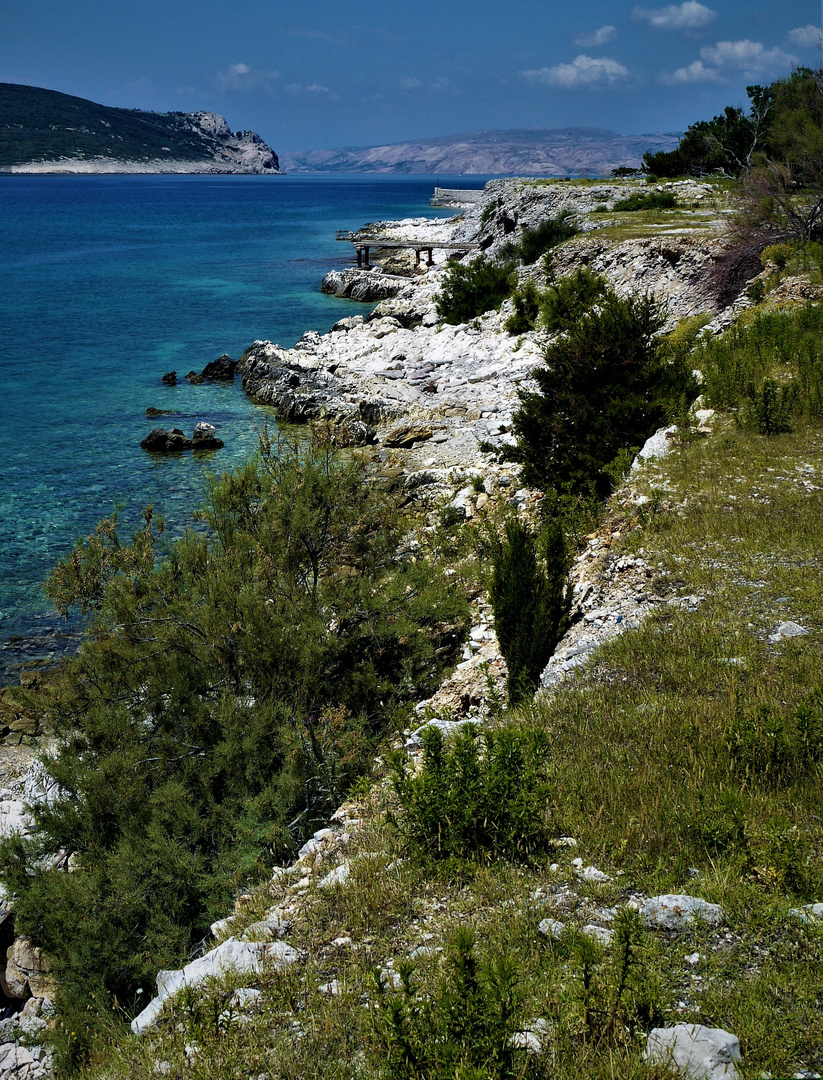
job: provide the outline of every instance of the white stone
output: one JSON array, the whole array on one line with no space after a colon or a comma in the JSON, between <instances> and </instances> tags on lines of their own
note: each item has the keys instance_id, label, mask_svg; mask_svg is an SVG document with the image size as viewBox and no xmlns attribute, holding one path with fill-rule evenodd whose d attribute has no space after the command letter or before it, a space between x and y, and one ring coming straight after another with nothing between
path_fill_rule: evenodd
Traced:
<instances>
[{"instance_id":1,"label":"white stone","mask_svg":"<svg viewBox=\"0 0 823 1080\"><path fill-rule=\"evenodd\" d=\"M156 1022L166 1001L185 986L200 986L208 979L222 976L232 971L258 974L262 969L264 962L272 963L279 971L297 961L299 954L294 948L283 942L267 943L241 942L231 937L208 953L179 970L159 972L157 978L158 994L131 1023L131 1030L138 1035Z\"/></svg>"},{"instance_id":2,"label":"white stone","mask_svg":"<svg viewBox=\"0 0 823 1080\"><path fill-rule=\"evenodd\" d=\"M736 1036L721 1029L709 1028L699 1025L680 1024L670 1028L657 1028L650 1032L644 1052L645 1059L653 1063L666 1064L691 1080L739 1080L740 1075L736 1063L741 1060L739 1042Z\"/></svg>"},{"instance_id":3,"label":"white stone","mask_svg":"<svg viewBox=\"0 0 823 1080\"><path fill-rule=\"evenodd\" d=\"M583 927L583 933L597 941L604 946L610 945L615 936L615 932L609 928L602 927L595 924L588 924Z\"/></svg>"},{"instance_id":4,"label":"white stone","mask_svg":"<svg viewBox=\"0 0 823 1080\"><path fill-rule=\"evenodd\" d=\"M342 884L347 881L351 873L349 864L344 862L327 874L318 884L318 888L323 889L328 889Z\"/></svg>"},{"instance_id":5,"label":"white stone","mask_svg":"<svg viewBox=\"0 0 823 1080\"><path fill-rule=\"evenodd\" d=\"M406 749L421 749L423 745L423 732L429 728L437 728L446 740L466 725L476 725L480 723L479 719L470 717L459 721L449 721L438 719L433 719L414 731L405 742Z\"/></svg>"},{"instance_id":6,"label":"white stone","mask_svg":"<svg viewBox=\"0 0 823 1080\"><path fill-rule=\"evenodd\" d=\"M788 915L796 918L805 923L812 923L823 920L823 903L815 903L806 905L801 908L794 908L789 910Z\"/></svg>"},{"instance_id":7,"label":"white stone","mask_svg":"<svg viewBox=\"0 0 823 1080\"><path fill-rule=\"evenodd\" d=\"M719 905L709 903L702 899L684 895L665 894L647 900L642 909L642 918L650 929L679 930L691 924L698 918L711 925L715 925L723 920L723 912Z\"/></svg>"},{"instance_id":8,"label":"white stone","mask_svg":"<svg viewBox=\"0 0 823 1080\"><path fill-rule=\"evenodd\" d=\"M323 984L318 987L319 994L320 993L327 996L338 996L342 994L343 990L343 985L338 979L332 979L331 981Z\"/></svg>"},{"instance_id":9,"label":"white stone","mask_svg":"<svg viewBox=\"0 0 823 1080\"><path fill-rule=\"evenodd\" d=\"M668 436L676 432L676 427L671 427L660 429L646 441L633 462L632 469L638 468L641 462L666 456L671 448L671 442Z\"/></svg>"},{"instance_id":10,"label":"white stone","mask_svg":"<svg viewBox=\"0 0 823 1080\"><path fill-rule=\"evenodd\" d=\"M792 621L783 621L778 624L774 632L768 638L769 642L776 643L788 638L804 636L809 635L809 630Z\"/></svg>"},{"instance_id":11,"label":"white stone","mask_svg":"<svg viewBox=\"0 0 823 1080\"><path fill-rule=\"evenodd\" d=\"M230 1003L234 1008L243 1009L251 1009L260 1005L263 998L263 994L259 989L248 987L235 989L230 998Z\"/></svg>"},{"instance_id":12,"label":"white stone","mask_svg":"<svg viewBox=\"0 0 823 1080\"><path fill-rule=\"evenodd\" d=\"M593 866L588 866L578 872L580 877L586 881L598 883L604 883L612 880L609 875Z\"/></svg>"},{"instance_id":13,"label":"white stone","mask_svg":"<svg viewBox=\"0 0 823 1080\"><path fill-rule=\"evenodd\" d=\"M545 936L552 940L558 939L566 928L564 923L554 919L546 918L539 923L538 927L538 931Z\"/></svg>"}]
</instances>

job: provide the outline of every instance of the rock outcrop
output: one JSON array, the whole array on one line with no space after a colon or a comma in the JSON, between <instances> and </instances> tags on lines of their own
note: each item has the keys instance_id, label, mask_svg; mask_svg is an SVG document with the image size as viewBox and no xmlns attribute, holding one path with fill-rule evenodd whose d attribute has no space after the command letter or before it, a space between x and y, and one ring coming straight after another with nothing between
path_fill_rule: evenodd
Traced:
<instances>
[{"instance_id":1,"label":"rock outcrop","mask_svg":"<svg viewBox=\"0 0 823 1080\"><path fill-rule=\"evenodd\" d=\"M179 428L164 429L160 428L152 429L140 445L142 449L155 453L176 453L188 450L212 450L222 448L225 443L216 437L216 430L214 426L200 421L196 426L191 439Z\"/></svg>"}]
</instances>

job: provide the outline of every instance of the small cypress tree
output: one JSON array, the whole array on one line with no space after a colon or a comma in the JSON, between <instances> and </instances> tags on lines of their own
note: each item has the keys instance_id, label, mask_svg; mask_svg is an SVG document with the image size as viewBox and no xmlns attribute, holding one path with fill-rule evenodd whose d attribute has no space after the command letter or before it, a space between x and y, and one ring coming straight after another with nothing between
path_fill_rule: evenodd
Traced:
<instances>
[{"instance_id":1,"label":"small cypress tree","mask_svg":"<svg viewBox=\"0 0 823 1080\"><path fill-rule=\"evenodd\" d=\"M510 703L514 704L524 699L537 688L541 672L566 629L571 603L571 589L567 579L568 551L561 527L556 521L547 522L537 539L531 528L518 517L512 516L506 522L503 537L495 540L492 547L493 574L490 590L497 636L508 667L507 691Z\"/></svg>"}]
</instances>

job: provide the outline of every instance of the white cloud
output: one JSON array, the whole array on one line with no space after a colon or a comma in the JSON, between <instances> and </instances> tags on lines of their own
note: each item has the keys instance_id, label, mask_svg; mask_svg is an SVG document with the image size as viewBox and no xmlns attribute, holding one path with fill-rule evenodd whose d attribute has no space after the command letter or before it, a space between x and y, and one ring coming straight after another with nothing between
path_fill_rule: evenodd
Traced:
<instances>
[{"instance_id":1,"label":"white cloud","mask_svg":"<svg viewBox=\"0 0 823 1080\"><path fill-rule=\"evenodd\" d=\"M718 68L729 67L753 73L787 71L797 59L776 46L767 51L762 43L744 39L737 41L722 41L713 46L704 47L700 51L701 59L713 67Z\"/></svg>"},{"instance_id":2,"label":"white cloud","mask_svg":"<svg viewBox=\"0 0 823 1080\"><path fill-rule=\"evenodd\" d=\"M697 60L686 67L678 69L672 73L666 73L661 76L661 81L669 85L679 85L693 83L718 83L723 81L721 74L716 68L706 67L702 60Z\"/></svg>"},{"instance_id":3,"label":"white cloud","mask_svg":"<svg viewBox=\"0 0 823 1080\"><path fill-rule=\"evenodd\" d=\"M797 28L790 30L787 36L789 41L797 47L814 47L819 45L823 36L823 31L820 25L810 24L804 27Z\"/></svg>"},{"instance_id":4,"label":"white cloud","mask_svg":"<svg viewBox=\"0 0 823 1080\"><path fill-rule=\"evenodd\" d=\"M328 87L315 83L305 86L298 84L288 84L283 88L288 93L297 95L307 93L311 94L326 93L331 93Z\"/></svg>"},{"instance_id":5,"label":"white cloud","mask_svg":"<svg viewBox=\"0 0 823 1080\"><path fill-rule=\"evenodd\" d=\"M425 90L432 92L440 92L449 88L450 82L448 78L441 76L430 82L426 83L417 78L408 78L401 80L400 85L402 89L410 91Z\"/></svg>"},{"instance_id":6,"label":"white cloud","mask_svg":"<svg viewBox=\"0 0 823 1080\"><path fill-rule=\"evenodd\" d=\"M575 89L580 88L593 88L605 85L611 85L629 78L629 71L617 61L607 58L593 58L581 53L571 63L535 70L525 71L521 74L530 81L544 85Z\"/></svg>"},{"instance_id":7,"label":"white cloud","mask_svg":"<svg viewBox=\"0 0 823 1080\"><path fill-rule=\"evenodd\" d=\"M703 47L700 51L700 59L671 73L663 73L659 78L660 82L670 85L694 83L725 83L724 71L742 71L749 77L755 77L765 73L778 74L785 72L796 62L796 58L777 47L767 50L762 43L745 39L734 42L722 41L712 46Z\"/></svg>"},{"instance_id":8,"label":"white cloud","mask_svg":"<svg viewBox=\"0 0 823 1080\"><path fill-rule=\"evenodd\" d=\"M686 0L682 3L655 9L636 7L632 13L634 19L648 22L653 28L669 30L685 30L690 31L706 29L717 17L717 13L696 0Z\"/></svg>"},{"instance_id":9,"label":"white cloud","mask_svg":"<svg viewBox=\"0 0 823 1080\"><path fill-rule=\"evenodd\" d=\"M599 46L614 40L617 36L617 28L611 25L604 25L592 33L579 35L574 38L574 44L586 47Z\"/></svg>"},{"instance_id":10,"label":"white cloud","mask_svg":"<svg viewBox=\"0 0 823 1080\"><path fill-rule=\"evenodd\" d=\"M255 91L271 91L275 82L280 78L280 73L276 71L265 71L251 68L247 63L239 62L218 73L217 82L221 89L228 90Z\"/></svg>"}]
</instances>

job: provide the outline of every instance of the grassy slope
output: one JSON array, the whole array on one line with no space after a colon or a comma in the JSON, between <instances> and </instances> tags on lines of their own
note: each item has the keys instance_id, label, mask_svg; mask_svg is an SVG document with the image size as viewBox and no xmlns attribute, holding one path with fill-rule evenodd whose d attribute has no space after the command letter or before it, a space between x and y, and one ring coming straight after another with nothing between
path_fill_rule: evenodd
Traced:
<instances>
[{"instance_id":1,"label":"grassy slope","mask_svg":"<svg viewBox=\"0 0 823 1080\"><path fill-rule=\"evenodd\" d=\"M529 1058L529 1075L564 1077L662 1077L641 1061L647 1028L685 1021L726 1028L740 1037L746 1076L792 1076L800 1067L823 1069L823 928L802 925L787 914L790 907L823 899L821 768L812 764L780 779L758 774L756 754L730 753L737 718L756 716L760 706L784 721L821 681L823 436L819 425L771 439L739 430L729 417L718 417L713 437L688 442L634 481L634 496L614 499L606 529L622 532L614 552L644 553L660 592L697 599L697 604L673 605L601 651L597 663L576 681L525 713L522 721L549 729L553 746L556 825L578 842L528 870L495 863L473 871L454 867L438 874L415 865L383 815L393 800L379 785L361 807L367 824L355 843L362 856L349 883L331 895L307 892L289 940L306 951L306 965L264 982L264 1009L247 1025L220 1018L226 991L178 1008L179 1029L122 1044L113 1061L88 1075L149 1080L159 1057L180 1076L375 1077L385 1074L384 1018L373 970L423 944L445 948L459 925L475 928L481 955L510 956L520 977L520 1020L543 1017L552 1025L541 1054ZM689 893L724 906L725 922L672 934L640 930L624 994L615 1001L620 974L614 950L587 952L572 932L553 945L536 928L547 915L573 926L593 921L608 925L602 909L667 891ZM441 979L442 953L418 958L416 980L425 990ZM611 882L581 883L571 862L576 855L610 874ZM786 618L809 629L807 635L773 644L767 637ZM285 893L255 898L246 917L250 922ZM318 989L336 977L345 991L331 998ZM203 1049L202 1057L185 1056L193 1042ZM637 493L650 500L638 510Z\"/></svg>"},{"instance_id":2,"label":"grassy slope","mask_svg":"<svg viewBox=\"0 0 823 1080\"><path fill-rule=\"evenodd\" d=\"M187 129L180 114L167 114L106 107L80 98L45 89L0 82L0 168L37 161L67 157L84 159L102 156L131 161L164 160L200 160L212 156L214 142L203 135Z\"/></svg>"}]
</instances>

